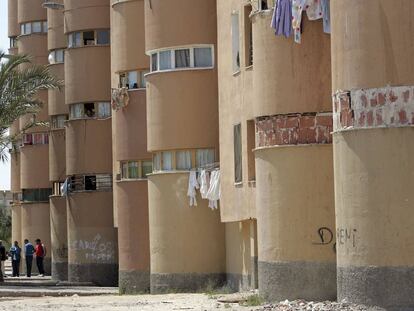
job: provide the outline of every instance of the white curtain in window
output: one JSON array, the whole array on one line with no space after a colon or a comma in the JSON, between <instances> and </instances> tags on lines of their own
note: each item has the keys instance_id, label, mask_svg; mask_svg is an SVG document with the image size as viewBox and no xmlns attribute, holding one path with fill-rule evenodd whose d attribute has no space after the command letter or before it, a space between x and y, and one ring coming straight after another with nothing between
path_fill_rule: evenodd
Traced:
<instances>
[{"instance_id":1,"label":"white curtain in window","mask_svg":"<svg viewBox=\"0 0 414 311\"><path fill-rule=\"evenodd\" d=\"M172 152L162 152L162 170L167 171L171 171L172 169Z\"/></svg>"},{"instance_id":2,"label":"white curtain in window","mask_svg":"<svg viewBox=\"0 0 414 311\"><path fill-rule=\"evenodd\" d=\"M159 53L159 70L164 70L171 69L171 51L163 51Z\"/></svg>"},{"instance_id":3,"label":"white curtain in window","mask_svg":"<svg viewBox=\"0 0 414 311\"><path fill-rule=\"evenodd\" d=\"M104 102L100 102L102 103L98 103L98 117L101 118L107 118L111 116L111 108L110 103Z\"/></svg>"},{"instance_id":4,"label":"white curtain in window","mask_svg":"<svg viewBox=\"0 0 414 311\"><path fill-rule=\"evenodd\" d=\"M211 67L212 65L212 50L210 47L206 47L204 48L195 48L194 51L194 66L197 67Z\"/></svg>"},{"instance_id":5,"label":"white curtain in window","mask_svg":"<svg viewBox=\"0 0 414 311\"><path fill-rule=\"evenodd\" d=\"M25 32L25 25L23 24L22 23L20 27L21 29L21 35L27 34Z\"/></svg>"},{"instance_id":6,"label":"white curtain in window","mask_svg":"<svg viewBox=\"0 0 414 311\"><path fill-rule=\"evenodd\" d=\"M31 34L32 30L31 23L26 23L25 26L25 34Z\"/></svg>"},{"instance_id":7,"label":"white curtain in window","mask_svg":"<svg viewBox=\"0 0 414 311\"><path fill-rule=\"evenodd\" d=\"M55 61L59 63L65 62L64 61L64 50L60 49L55 51Z\"/></svg>"},{"instance_id":8,"label":"white curtain in window","mask_svg":"<svg viewBox=\"0 0 414 311\"><path fill-rule=\"evenodd\" d=\"M177 151L176 154L176 166L177 170L187 170L191 169L191 152L189 151Z\"/></svg>"},{"instance_id":9,"label":"white curtain in window","mask_svg":"<svg viewBox=\"0 0 414 311\"><path fill-rule=\"evenodd\" d=\"M135 89L139 87L138 84L138 75L137 71L131 71L129 72L128 73L128 79L129 89Z\"/></svg>"},{"instance_id":10,"label":"white curtain in window","mask_svg":"<svg viewBox=\"0 0 414 311\"><path fill-rule=\"evenodd\" d=\"M214 149L198 149L196 152L196 159L197 167L201 167L215 162L215 154Z\"/></svg>"},{"instance_id":11,"label":"white curtain in window","mask_svg":"<svg viewBox=\"0 0 414 311\"><path fill-rule=\"evenodd\" d=\"M190 50L188 49L178 49L180 50L175 50L175 68L181 68L190 67Z\"/></svg>"},{"instance_id":12,"label":"white curtain in window","mask_svg":"<svg viewBox=\"0 0 414 311\"><path fill-rule=\"evenodd\" d=\"M128 162L121 162L121 178L123 179L127 179L128 177Z\"/></svg>"},{"instance_id":13,"label":"white curtain in window","mask_svg":"<svg viewBox=\"0 0 414 311\"><path fill-rule=\"evenodd\" d=\"M82 118L84 117L83 113L84 109L83 104L74 104L70 105L70 115L71 119L75 119Z\"/></svg>"},{"instance_id":14,"label":"white curtain in window","mask_svg":"<svg viewBox=\"0 0 414 311\"><path fill-rule=\"evenodd\" d=\"M32 27L33 33L41 33L42 31L42 23L40 22L33 22Z\"/></svg>"},{"instance_id":15,"label":"white curtain in window","mask_svg":"<svg viewBox=\"0 0 414 311\"><path fill-rule=\"evenodd\" d=\"M47 21L43 21L43 32L46 33L47 33L48 29L48 25Z\"/></svg>"},{"instance_id":16,"label":"white curtain in window","mask_svg":"<svg viewBox=\"0 0 414 311\"><path fill-rule=\"evenodd\" d=\"M53 52L50 52L48 58L49 64L54 64L55 62L55 51L51 51Z\"/></svg>"},{"instance_id":17,"label":"white curtain in window","mask_svg":"<svg viewBox=\"0 0 414 311\"><path fill-rule=\"evenodd\" d=\"M79 32L75 32L74 35L74 45L72 46L79 47L83 44L80 43L82 42L81 39L81 33Z\"/></svg>"},{"instance_id":18,"label":"white curtain in window","mask_svg":"<svg viewBox=\"0 0 414 311\"><path fill-rule=\"evenodd\" d=\"M160 153L156 153L155 155L154 153L153 162L153 170L154 172L162 170L161 169L161 155Z\"/></svg>"},{"instance_id":19,"label":"white curtain in window","mask_svg":"<svg viewBox=\"0 0 414 311\"><path fill-rule=\"evenodd\" d=\"M158 59L158 55L159 54L155 53L151 55L151 71L157 71L158 69L158 62L157 64Z\"/></svg>"}]
</instances>

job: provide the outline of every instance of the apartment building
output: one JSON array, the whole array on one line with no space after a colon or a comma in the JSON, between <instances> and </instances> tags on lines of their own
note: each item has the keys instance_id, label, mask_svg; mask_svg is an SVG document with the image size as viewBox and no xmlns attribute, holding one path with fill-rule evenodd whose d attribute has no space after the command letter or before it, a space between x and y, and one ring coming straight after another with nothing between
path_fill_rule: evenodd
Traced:
<instances>
[{"instance_id":1,"label":"apartment building","mask_svg":"<svg viewBox=\"0 0 414 311\"><path fill-rule=\"evenodd\" d=\"M30 208L47 206L45 202L27 202L26 190L55 186L50 201L53 272L55 279L65 279L65 269L69 281L85 281L103 285L119 284L120 293L194 291L209 286L227 285L235 290L258 288L261 295L270 300L299 299L318 300L335 299L400 309L413 307L413 266L411 192L413 166L411 141L414 112L412 22L414 3L408 0L331 0L327 9L300 11L296 1L253 0L66 0L48 2L48 46L51 69L65 80L65 92L50 91L48 99L50 121L49 160L33 167L43 151L41 144L26 145L12 150L12 190L16 197L22 188L23 200L13 204L13 235L22 238L44 227L42 220L28 213ZM19 52L30 51L39 60L43 60L45 34L28 35L26 26L36 30L45 17L40 1L9 1L9 37L18 37ZM220 202L218 206L201 197L197 184L201 170L220 175ZM275 2L286 15L294 12L292 21L274 29L278 11L274 12ZM47 181L37 177L39 165L49 171ZM12 133L23 127L23 118L13 126ZM35 135L45 129L37 127L26 131ZM15 41L11 40L11 52L15 52Z\"/></svg>"}]
</instances>

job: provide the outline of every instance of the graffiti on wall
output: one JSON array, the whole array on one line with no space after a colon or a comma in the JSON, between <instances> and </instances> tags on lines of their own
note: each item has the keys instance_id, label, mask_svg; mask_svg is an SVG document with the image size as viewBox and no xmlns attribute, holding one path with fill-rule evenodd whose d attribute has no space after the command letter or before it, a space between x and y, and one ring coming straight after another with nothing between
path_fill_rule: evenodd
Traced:
<instances>
[{"instance_id":1,"label":"graffiti on wall","mask_svg":"<svg viewBox=\"0 0 414 311\"><path fill-rule=\"evenodd\" d=\"M327 227L319 227L317 231L318 240L317 242L313 242L314 245L331 245L334 252L336 252L336 244L334 240L335 237L331 229Z\"/></svg>"},{"instance_id":2,"label":"graffiti on wall","mask_svg":"<svg viewBox=\"0 0 414 311\"><path fill-rule=\"evenodd\" d=\"M63 259L67 259L68 257L68 250L67 246L63 244L59 247L55 249L54 248L54 252L55 258Z\"/></svg>"},{"instance_id":3,"label":"graffiti on wall","mask_svg":"<svg viewBox=\"0 0 414 311\"><path fill-rule=\"evenodd\" d=\"M348 245L354 247L356 247L356 237L357 231L356 229L346 228L338 228L337 231L337 243L340 245Z\"/></svg>"},{"instance_id":4,"label":"graffiti on wall","mask_svg":"<svg viewBox=\"0 0 414 311\"><path fill-rule=\"evenodd\" d=\"M115 258L115 246L113 242L109 241L105 241L99 233L91 240L77 240L73 241L71 246L71 250L80 252L84 254L86 260L91 261L103 263L112 263Z\"/></svg>"}]
</instances>

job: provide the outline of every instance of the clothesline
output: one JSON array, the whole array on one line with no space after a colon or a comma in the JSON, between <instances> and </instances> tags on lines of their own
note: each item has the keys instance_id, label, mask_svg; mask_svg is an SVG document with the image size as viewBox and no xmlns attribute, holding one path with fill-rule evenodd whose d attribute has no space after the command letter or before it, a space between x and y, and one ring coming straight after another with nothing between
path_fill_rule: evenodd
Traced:
<instances>
[{"instance_id":1,"label":"clothesline","mask_svg":"<svg viewBox=\"0 0 414 311\"><path fill-rule=\"evenodd\" d=\"M191 171L195 171L200 172L198 171L204 170L211 171L216 170L220 168L220 162L213 162L215 163L211 163L200 166L197 168L192 169Z\"/></svg>"}]
</instances>

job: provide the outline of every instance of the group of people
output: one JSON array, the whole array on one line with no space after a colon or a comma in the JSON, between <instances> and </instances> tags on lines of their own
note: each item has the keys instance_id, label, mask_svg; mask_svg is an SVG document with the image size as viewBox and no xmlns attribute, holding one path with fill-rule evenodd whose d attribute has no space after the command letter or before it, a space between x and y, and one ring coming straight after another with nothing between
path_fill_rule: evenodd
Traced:
<instances>
[{"instance_id":1,"label":"group of people","mask_svg":"<svg viewBox=\"0 0 414 311\"><path fill-rule=\"evenodd\" d=\"M46 248L40 239L36 239L36 243L34 247L27 238L24 241L24 252L26 264L26 273L27 277L31 277L33 258L34 256L35 258L40 277L45 275L44 266L43 262L46 255ZM0 243L0 249L1 271L3 276L6 277L5 272L5 262L10 256L12 261L12 277L20 277L20 265L22 254L22 250L19 245L18 241L15 241L8 252L6 252L6 249L1 240Z\"/></svg>"}]
</instances>

